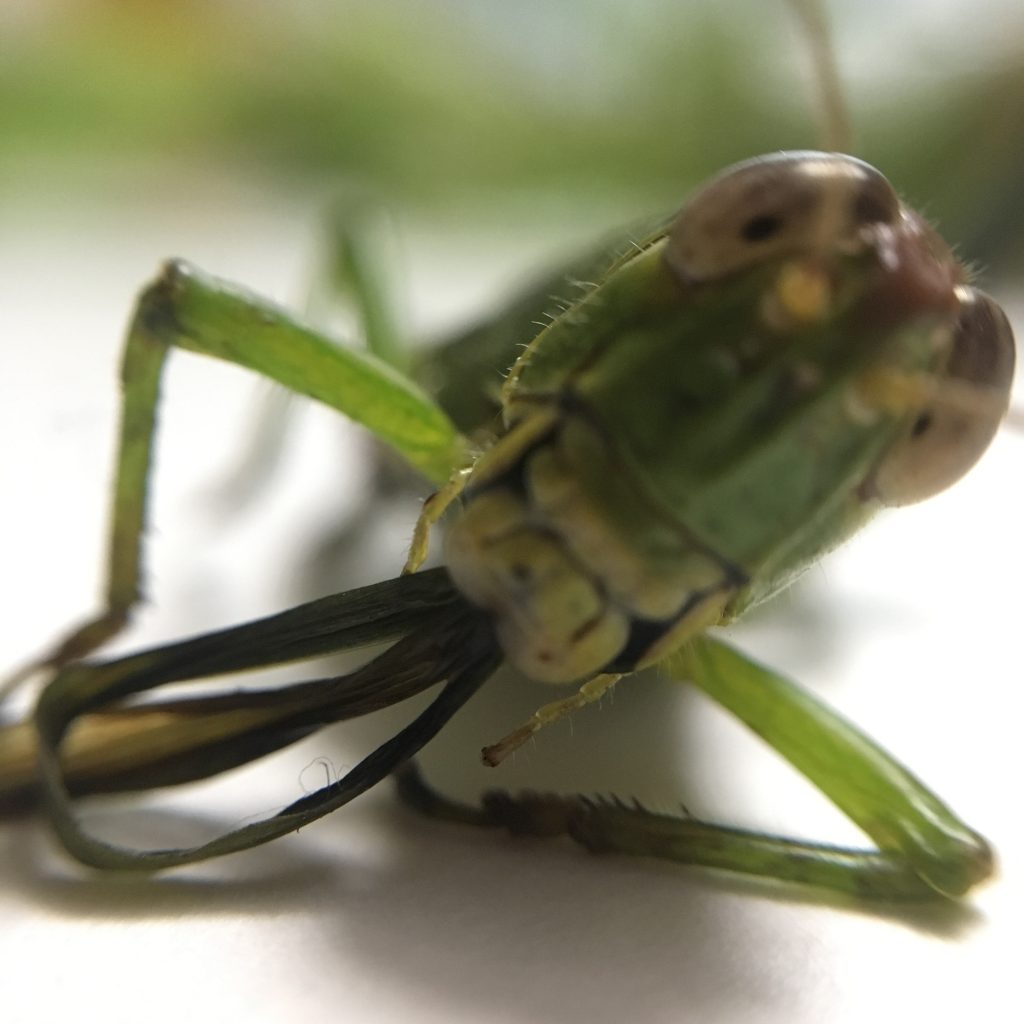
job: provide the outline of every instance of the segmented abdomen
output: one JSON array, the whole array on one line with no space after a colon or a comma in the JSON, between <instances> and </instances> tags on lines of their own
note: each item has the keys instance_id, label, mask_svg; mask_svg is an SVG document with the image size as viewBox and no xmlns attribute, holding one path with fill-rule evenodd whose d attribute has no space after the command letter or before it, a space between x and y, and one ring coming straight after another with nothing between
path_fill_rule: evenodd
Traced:
<instances>
[{"instance_id":1,"label":"segmented abdomen","mask_svg":"<svg viewBox=\"0 0 1024 1024\"><path fill-rule=\"evenodd\" d=\"M519 424L479 461L463 496L464 512L449 533L446 550L450 575L469 599L493 614L499 639L510 661L532 679L559 683L573 681L603 671L626 671L654 660L718 618L728 599L742 582L728 565L655 510L645 508L633 482L608 452L606 467L595 467L596 428L584 416L551 407ZM612 492L622 487L624 503L630 507L630 529L622 522L622 508L614 509L592 487L595 472L614 476Z\"/></svg>"}]
</instances>

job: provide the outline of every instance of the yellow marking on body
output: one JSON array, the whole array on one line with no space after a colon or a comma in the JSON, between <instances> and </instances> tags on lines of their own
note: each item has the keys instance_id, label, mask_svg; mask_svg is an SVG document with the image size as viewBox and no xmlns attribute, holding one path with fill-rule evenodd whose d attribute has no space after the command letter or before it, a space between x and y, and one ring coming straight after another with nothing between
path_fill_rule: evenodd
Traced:
<instances>
[{"instance_id":1,"label":"yellow marking on body","mask_svg":"<svg viewBox=\"0 0 1024 1024\"><path fill-rule=\"evenodd\" d=\"M637 662L635 667L637 671L651 666L676 651L688 641L711 627L722 624L725 619L725 608L736 594L736 588L731 588L710 594L699 602L658 639Z\"/></svg>"},{"instance_id":2,"label":"yellow marking on body","mask_svg":"<svg viewBox=\"0 0 1024 1024\"><path fill-rule=\"evenodd\" d=\"M799 328L821 322L829 313L832 307L833 289L828 275L817 263L804 260L793 260L784 264L762 302L761 315L767 325L774 330L784 333Z\"/></svg>"},{"instance_id":3,"label":"yellow marking on body","mask_svg":"<svg viewBox=\"0 0 1024 1024\"><path fill-rule=\"evenodd\" d=\"M935 395L935 377L931 374L915 372L911 373L891 367L878 367L860 374L855 385L858 399L876 412L898 415L903 415L923 409Z\"/></svg>"},{"instance_id":4,"label":"yellow marking on body","mask_svg":"<svg viewBox=\"0 0 1024 1024\"><path fill-rule=\"evenodd\" d=\"M939 376L927 371L906 371L891 367L880 367L864 373L858 378L856 385L859 399L874 409L889 414L904 415L935 406L965 415L986 416L1007 403L1004 389L968 381Z\"/></svg>"}]
</instances>

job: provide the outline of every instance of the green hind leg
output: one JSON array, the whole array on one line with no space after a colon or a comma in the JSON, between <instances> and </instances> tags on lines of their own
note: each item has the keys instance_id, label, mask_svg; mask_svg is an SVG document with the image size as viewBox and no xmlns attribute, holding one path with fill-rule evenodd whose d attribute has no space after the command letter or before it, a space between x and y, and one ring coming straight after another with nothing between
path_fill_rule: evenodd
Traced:
<instances>
[{"instance_id":1,"label":"green hind leg","mask_svg":"<svg viewBox=\"0 0 1024 1024\"><path fill-rule=\"evenodd\" d=\"M58 667L84 656L121 630L140 595L142 546L158 396L164 363L172 347L214 357L251 369L291 391L327 404L360 423L393 447L407 462L435 484L443 483L462 456L464 443L446 415L420 389L372 354L345 348L266 301L205 274L181 261L167 263L159 277L141 294L126 340L122 366L123 402L109 551L105 609L28 669Z\"/></svg>"},{"instance_id":2,"label":"green hind leg","mask_svg":"<svg viewBox=\"0 0 1024 1024\"><path fill-rule=\"evenodd\" d=\"M694 818L653 813L637 805L573 796L489 793L479 808L459 804L430 789L410 767L398 779L402 799L431 817L534 835L568 835L589 849L648 856L839 892L858 898L901 901L961 896L992 873L993 863L990 846L886 752L810 694L716 640L704 636L660 666L667 674L693 683L741 719L812 782L872 839L877 848L856 849L802 841L719 825Z\"/></svg>"}]
</instances>

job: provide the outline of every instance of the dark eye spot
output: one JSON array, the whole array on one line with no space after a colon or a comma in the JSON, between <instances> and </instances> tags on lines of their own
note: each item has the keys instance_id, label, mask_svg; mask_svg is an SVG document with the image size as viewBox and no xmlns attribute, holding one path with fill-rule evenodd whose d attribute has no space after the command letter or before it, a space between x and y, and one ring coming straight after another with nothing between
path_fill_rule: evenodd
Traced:
<instances>
[{"instance_id":1,"label":"dark eye spot","mask_svg":"<svg viewBox=\"0 0 1024 1024\"><path fill-rule=\"evenodd\" d=\"M782 228L782 219L773 214L762 214L752 218L743 225L741 235L744 240L751 242L758 242L766 240L775 235Z\"/></svg>"},{"instance_id":2,"label":"dark eye spot","mask_svg":"<svg viewBox=\"0 0 1024 1024\"><path fill-rule=\"evenodd\" d=\"M925 412L918 417L911 428L911 437L918 438L927 432L931 426L933 419L931 412Z\"/></svg>"}]
</instances>

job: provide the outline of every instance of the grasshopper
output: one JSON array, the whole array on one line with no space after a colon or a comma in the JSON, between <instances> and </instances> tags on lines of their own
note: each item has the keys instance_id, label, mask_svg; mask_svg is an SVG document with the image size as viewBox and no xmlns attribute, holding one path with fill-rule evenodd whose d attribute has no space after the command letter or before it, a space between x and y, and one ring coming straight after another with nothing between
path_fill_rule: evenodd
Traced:
<instances>
[{"instance_id":1,"label":"grasshopper","mask_svg":"<svg viewBox=\"0 0 1024 1024\"><path fill-rule=\"evenodd\" d=\"M0 732L0 786L15 796L39 787L62 842L80 861L98 867L155 871L255 846L300 828L395 773L406 801L437 817L531 833L565 833L592 849L637 853L876 899L959 898L992 871L989 845L885 751L815 697L729 646L715 632L779 591L883 508L922 500L957 481L983 453L1007 409L1014 362L1013 332L997 303L976 288L944 242L875 169L835 150L773 154L728 167L649 233L557 273L593 282L532 341L502 318L421 363L420 381L446 366L510 366L498 396L449 381L433 395L380 355L390 350L372 315L363 316L370 351L347 349L287 311L181 261L170 262L140 297L124 344L122 416L105 609L33 666L52 672L31 720ZM175 347L243 366L358 421L438 489L422 510L403 575L246 624L103 662L89 655L123 628L139 598L143 534L160 380L167 357ZM576 688L483 752L493 766L547 723L601 697L621 678L650 667L694 685L768 741L873 840L876 849L841 848L578 797L494 794L479 807L460 805L428 787L412 760L504 660L537 682ZM171 785L209 776L284 746L329 723L389 706L442 683L445 687L424 712L340 779L269 817L194 848L132 851L95 838L82 829L72 803L77 794ZM273 689L129 702L159 687L379 643L391 646L353 673ZM450 510L444 568L421 571L432 527ZM372 308L372 289L353 274L358 306ZM532 294L514 324L535 320L541 309Z\"/></svg>"}]
</instances>

